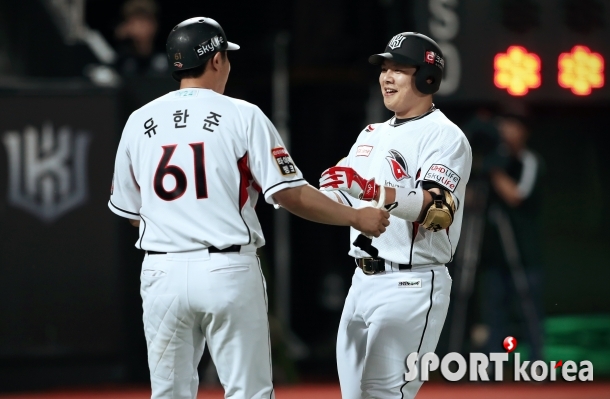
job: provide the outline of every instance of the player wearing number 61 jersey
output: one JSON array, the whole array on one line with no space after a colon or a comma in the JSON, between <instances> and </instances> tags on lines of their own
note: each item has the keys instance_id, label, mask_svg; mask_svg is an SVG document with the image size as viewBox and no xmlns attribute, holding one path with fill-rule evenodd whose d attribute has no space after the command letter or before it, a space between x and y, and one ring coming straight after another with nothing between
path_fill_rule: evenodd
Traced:
<instances>
[{"instance_id":1,"label":"player wearing number 61 jersey","mask_svg":"<svg viewBox=\"0 0 610 399\"><path fill-rule=\"evenodd\" d=\"M128 218L141 220L141 236L136 245L139 249L163 252L185 252L213 246L221 248L230 244L259 247L265 242L254 208L260 191L270 203L276 191L307 184L300 172L289 156L273 126L257 106L219 94L211 89L187 88L170 93L150 103L133 113L127 123L118 149L113 189L109 205L115 213Z\"/></svg>"},{"instance_id":2,"label":"player wearing number 61 jersey","mask_svg":"<svg viewBox=\"0 0 610 399\"><path fill-rule=\"evenodd\" d=\"M254 209L260 191L267 202L279 205L300 216L316 222L354 227L368 234L379 236L388 224L389 212L373 209L355 210L332 201L308 184L289 155L273 125L256 106L222 95L231 68L226 51L240 48L228 42L224 32L215 20L200 17L184 21L171 31L167 44L168 56L173 66L173 77L180 81L180 89L163 96L134 112L127 122L118 148L109 207L115 213L138 224L141 234L135 246L146 251L141 274L141 294L143 299L144 321L153 399L194 399L197 395L198 380L197 369L206 341L227 397L238 399L273 398L265 284L255 250L264 244L264 237Z\"/></svg>"}]
</instances>

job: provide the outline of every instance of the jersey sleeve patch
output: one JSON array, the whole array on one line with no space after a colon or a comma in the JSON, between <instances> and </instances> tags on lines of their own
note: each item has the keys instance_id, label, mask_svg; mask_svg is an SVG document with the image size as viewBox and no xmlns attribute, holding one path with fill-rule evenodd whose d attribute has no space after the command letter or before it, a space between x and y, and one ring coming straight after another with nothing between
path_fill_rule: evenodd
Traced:
<instances>
[{"instance_id":1,"label":"jersey sleeve patch","mask_svg":"<svg viewBox=\"0 0 610 399\"><path fill-rule=\"evenodd\" d=\"M444 187L451 192L454 192L461 179L459 175L446 166L439 164L433 164L426 173L423 180L431 181L436 183Z\"/></svg>"},{"instance_id":2,"label":"jersey sleeve patch","mask_svg":"<svg viewBox=\"0 0 610 399\"><path fill-rule=\"evenodd\" d=\"M275 159L280 171L284 176L289 175L296 174L297 170L290 156L287 152L284 147L276 147L271 150L272 155Z\"/></svg>"}]
</instances>

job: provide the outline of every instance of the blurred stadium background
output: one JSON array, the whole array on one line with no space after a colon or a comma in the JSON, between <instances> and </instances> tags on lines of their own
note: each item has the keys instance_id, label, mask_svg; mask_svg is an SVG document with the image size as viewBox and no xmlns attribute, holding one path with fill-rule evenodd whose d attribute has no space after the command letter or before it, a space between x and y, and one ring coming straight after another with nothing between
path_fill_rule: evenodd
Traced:
<instances>
[{"instance_id":1,"label":"blurred stadium background","mask_svg":"<svg viewBox=\"0 0 610 399\"><path fill-rule=\"evenodd\" d=\"M536 237L540 260L545 360L591 360L595 369L594 383L513 384L449 384L437 376L422 388L420 398L463 397L610 398L610 339L609 182L610 88L604 63L610 59L610 0L289 0L246 1L0 0L0 319L0 398L146 398L148 375L139 292L140 252L133 246L138 232L106 209L116 148L123 125L131 111L178 86L167 73L163 47L168 31L180 21L195 16L210 16L221 23L229 39L241 45L241 51L231 53L232 71L225 94L255 103L275 122L307 180L315 186L320 172L343 157L364 125L389 118L378 91L377 70L366 62L368 55L380 51L396 32L419 31L439 41L446 58L446 76L434 103L469 135L473 149L482 159L495 150L496 115L509 113L525 120L530 132L529 146L543 158L545 175L540 186L539 231ZM261 203L258 210L268 242L260 252L269 286L274 364L279 398L339 398L334 347L339 317L353 271L346 229L311 224ZM479 308L487 299L480 252L486 204L471 203L468 209L456 260L448 266L454 279L452 306L436 353L477 351L489 335ZM529 355L519 294L515 296L515 313L505 306L522 355ZM205 355L201 365L202 397L222 397L211 360ZM472 190L489 187L488 177L475 163Z\"/></svg>"}]
</instances>

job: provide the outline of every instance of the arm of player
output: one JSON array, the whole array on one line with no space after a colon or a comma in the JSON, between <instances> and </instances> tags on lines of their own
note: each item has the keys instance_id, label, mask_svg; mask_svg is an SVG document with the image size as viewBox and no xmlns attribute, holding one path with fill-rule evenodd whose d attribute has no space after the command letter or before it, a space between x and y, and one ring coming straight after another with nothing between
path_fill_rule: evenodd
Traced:
<instances>
[{"instance_id":1,"label":"arm of player","mask_svg":"<svg viewBox=\"0 0 610 399\"><path fill-rule=\"evenodd\" d=\"M381 186L375 183L375 179L367 179L362 177L353 168L342 166L335 166L324 171L320 180L320 188L323 193L331 198L329 194L334 193L337 198L341 196L347 199L346 192L353 198L357 198L361 200L368 201L374 200L378 202L380 198ZM382 187L385 191L385 204L389 209L393 211L393 215L412 222L416 221L420 222L424 220L426 213L433 201L432 193L436 194L440 194L440 189L431 187L430 191L419 188L408 189L402 188Z\"/></svg>"},{"instance_id":2,"label":"arm of player","mask_svg":"<svg viewBox=\"0 0 610 399\"><path fill-rule=\"evenodd\" d=\"M350 194L340 190L334 190L320 189L321 194L322 193L334 201L349 206L353 208L358 208L357 200L349 195ZM348 161L348 157L344 157L334 166L349 166ZM322 181L322 179L319 180Z\"/></svg>"},{"instance_id":3,"label":"arm of player","mask_svg":"<svg viewBox=\"0 0 610 399\"><path fill-rule=\"evenodd\" d=\"M339 190L334 191L324 190L320 190L321 193L326 196L332 200L341 204L349 206L353 208L356 207L356 200L343 192Z\"/></svg>"},{"instance_id":4,"label":"arm of player","mask_svg":"<svg viewBox=\"0 0 610 399\"><path fill-rule=\"evenodd\" d=\"M140 188L136 178L130 155L129 144L130 119L125 126L117 151L115 162L114 172L112 180L108 205L111 211L119 216L132 220L139 220L140 216L139 211L141 207L141 201Z\"/></svg>"},{"instance_id":5,"label":"arm of player","mask_svg":"<svg viewBox=\"0 0 610 399\"><path fill-rule=\"evenodd\" d=\"M391 207L393 211L400 202L405 203L405 209L401 212L394 212L393 215L411 222L417 222L421 223L424 219L428 210L433 202L433 193L435 196L441 194L441 190L437 188L432 188L428 190L417 188L413 189L403 188L395 188L384 186L386 198L385 203L387 207ZM379 201L379 195L374 199L375 201ZM401 202L397 201L397 197L401 198Z\"/></svg>"},{"instance_id":6,"label":"arm of player","mask_svg":"<svg viewBox=\"0 0 610 399\"><path fill-rule=\"evenodd\" d=\"M360 209L354 209L350 207L342 205L332 200L322 193L310 185L301 186L283 189L273 194L273 200L292 213L298 216L308 220L320 223L342 226L351 226L365 234L378 237L384 232L389 224L389 213L385 210L368 207Z\"/></svg>"}]
</instances>

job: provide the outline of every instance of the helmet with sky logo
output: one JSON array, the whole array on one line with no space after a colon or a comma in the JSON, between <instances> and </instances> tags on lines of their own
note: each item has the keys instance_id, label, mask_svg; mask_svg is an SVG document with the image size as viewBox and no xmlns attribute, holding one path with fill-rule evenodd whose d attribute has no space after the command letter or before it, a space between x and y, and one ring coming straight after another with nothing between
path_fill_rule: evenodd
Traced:
<instances>
[{"instance_id":1,"label":"helmet with sky logo","mask_svg":"<svg viewBox=\"0 0 610 399\"><path fill-rule=\"evenodd\" d=\"M166 49L170 67L173 73L198 67L204 64L216 53L220 51L237 50L241 47L236 44L229 42L223 29L214 19L203 17L194 17L186 20L180 23L173 28L168 37L166 45Z\"/></svg>"}]
</instances>

